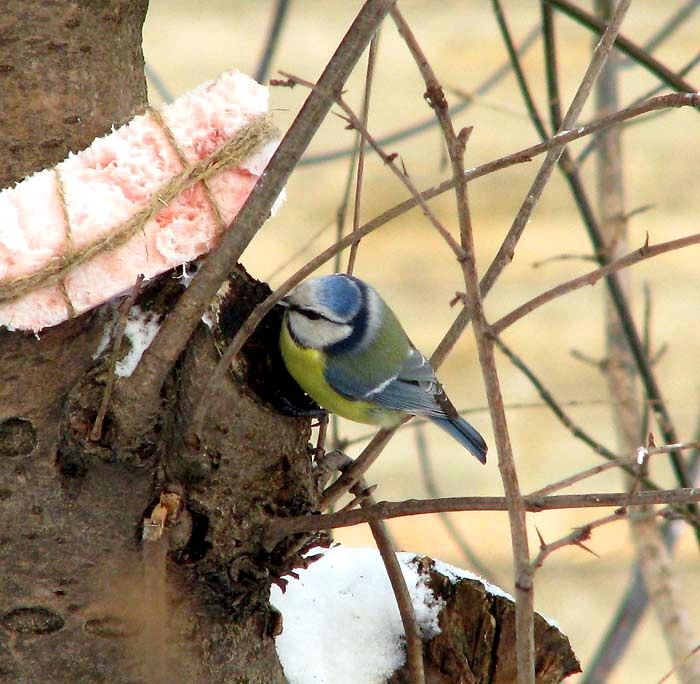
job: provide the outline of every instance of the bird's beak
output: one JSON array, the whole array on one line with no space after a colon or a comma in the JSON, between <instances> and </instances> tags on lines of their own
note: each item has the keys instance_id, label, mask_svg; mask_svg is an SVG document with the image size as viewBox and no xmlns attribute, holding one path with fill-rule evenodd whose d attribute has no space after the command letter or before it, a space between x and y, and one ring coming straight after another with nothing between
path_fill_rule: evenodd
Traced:
<instances>
[{"instance_id":1,"label":"bird's beak","mask_svg":"<svg viewBox=\"0 0 700 684\"><path fill-rule=\"evenodd\" d=\"M291 308L291 304L288 300L287 297L284 297L276 303L276 305L281 307L287 309Z\"/></svg>"}]
</instances>

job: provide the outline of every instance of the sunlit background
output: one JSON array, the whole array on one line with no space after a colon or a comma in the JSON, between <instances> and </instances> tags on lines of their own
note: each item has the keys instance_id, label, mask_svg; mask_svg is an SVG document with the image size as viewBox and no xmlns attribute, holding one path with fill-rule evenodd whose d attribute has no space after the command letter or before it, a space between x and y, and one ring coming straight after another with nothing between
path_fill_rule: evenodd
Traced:
<instances>
[{"instance_id":1,"label":"sunlit background","mask_svg":"<svg viewBox=\"0 0 700 684\"><path fill-rule=\"evenodd\" d=\"M457 126L474 126L468 149L468 164L476 165L538 142L511 71L484 92L482 88L508 61L489 3L448 0L401 1L401 7L448 93L450 105L462 101L458 92L476 95L474 103L456 116ZM151 0L145 35L145 60L174 97L232 67L253 75L261 58L275 2L259 0ZM595 364L572 358L573 349L597 362L604 358L603 286L597 284L555 301L510 328L503 338L541 378L574 421L611 449L616 445L605 381ZM683 109L648 118L626 130L624 141L626 211L653 205L630 220L630 247L667 240L698 232L700 172L697 111ZM415 209L362 241L355 274L375 284L398 313L415 344L427 354L433 350L457 313L448 303L463 286L457 262L427 220ZM356 140L340 118L329 116L311 145L306 164L296 170L287 187L288 201L248 248L242 260L251 273L275 286L335 239L337 214L348 177L349 158L312 164L318 155L350 148ZM600 641L629 580L633 554L625 521L596 530L588 544L600 558L573 547L556 552L536 575L536 608L561 626L585 668ZM700 353L698 251L695 247L646 262L629 273L636 315L641 316L643 282L652 289L654 347L670 346L655 368L681 439L694 439L700 404L697 363ZM508 267L485 303L491 321L540 292L593 267L590 261L555 258L591 255L591 248L566 184L556 171ZM557 422L523 375L499 354L498 364L521 487L526 493L602 461ZM272 65L272 77L281 69L310 80L316 80L362 4L358 0L306 0L292 3ZM419 73L390 20L382 28L369 120L370 131L379 139L431 118ZM470 196L480 273L485 271L527 192L541 159L472 182ZM437 429L424 428L432 474L440 496L503 494L494 448L485 468ZM416 427L404 427L367 475L380 500L428 497L416 444ZM461 513L450 519L496 581L509 590L512 582L510 536L505 513ZM452 399L494 445L472 333L469 328L439 373ZM659 629L650 610L610 683L656 682L672 667ZM436 515L389 521L398 547L434 556L463 567L472 566ZM386 146L387 151L399 153L415 185L424 189L448 177L445 152L438 128L431 128ZM585 69L594 41L586 30L561 15L556 22L564 106L568 104ZM407 191L372 153L368 153L361 208L363 222L407 198ZM675 561L696 633L700 636L700 577L697 548L689 529L683 531ZM643 0L633 4L622 31L642 46L684 2ZM533 550L538 546L535 528L550 542L610 510L545 512L527 517ZM653 54L676 70L697 56L700 12L695 12ZM504 2L513 37L520 46L540 23L539 2ZM285 132L308 93L302 88L271 88L271 106L279 129ZM538 36L523 54L523 63L542 113L547 116L541 40ZM625 105L656 88L657 80L636 66L621 72L621 100ZM572 488L568 492L623 491L621 474L609 471ZM447 193L430 205L454 235L457 230L453 194ZM364 86L364 59L347 85L346 100L359 112ZM361 526L337 531L336 539L350 545L373 545L368 528ZM664 455L651 464L653 479L667 486L675 486ZM339 437L349 439L373 434L365 427L339 421ZM594 156L583 167L589 195L595 199ZM700 88L700 69L695 68L685 77ZM364 443L352 443L347 452L357 456ZM589 121L595 113L590 103L580 120ZM570 148L577 154L587 145L588 138ZM151 82L151 101L162 101Z\"/></svg>"}]
</instances>

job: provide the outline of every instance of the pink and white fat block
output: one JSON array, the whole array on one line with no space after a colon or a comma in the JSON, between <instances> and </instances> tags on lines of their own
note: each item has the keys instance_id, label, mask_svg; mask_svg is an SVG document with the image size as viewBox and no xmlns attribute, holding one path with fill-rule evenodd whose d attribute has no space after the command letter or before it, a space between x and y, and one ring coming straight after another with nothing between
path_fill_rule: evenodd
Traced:
<instances>
[{"instance_id":1,"label":"pink and white fat block","mask_svg":"<svg viewBox=\"0 0 700 684\"><path fill-rule=\"evenodd\" d=\"M0 191L0 300L3 286L41 271L58 260L70 265L70 255L97 244L119 231L128 220L151 205L161 188L188 167L206 159L254 121L268 114L268 90L247 76L234 70L202 85L161 109L158 115L148 111L52 168L32 175L11 188ZM95 256L61 272L56 283L30 290L17 299L0 302L0 324L10 329L38 331L80 314L128 290L141 273L147 279L194 259L214 248L222 231L236 216L279 143L276 138L263 143L252 156L234 166L193 185L166 204L127 241L113 249L95 250Z\"/></svg>"}]
</instances>

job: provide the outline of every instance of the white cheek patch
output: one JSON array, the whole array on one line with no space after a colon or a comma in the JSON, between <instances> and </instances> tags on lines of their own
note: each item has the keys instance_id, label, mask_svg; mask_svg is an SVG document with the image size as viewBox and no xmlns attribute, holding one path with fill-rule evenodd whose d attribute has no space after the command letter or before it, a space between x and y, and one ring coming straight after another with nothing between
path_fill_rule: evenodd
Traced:
<instances>
[{"instance_id":1,"label":"white cheek patch","mask_svg":"<svg viewBox=\"0 0 700 684\"><path fill-rule=\"evenodd\" d=\"M334 323L323 319L311 320L299 312L289 311L288 317L292 334L301 345L307 348L318 349L337 343L345 339L352 333L350 325Z\"/></svg>"}]
</instances>

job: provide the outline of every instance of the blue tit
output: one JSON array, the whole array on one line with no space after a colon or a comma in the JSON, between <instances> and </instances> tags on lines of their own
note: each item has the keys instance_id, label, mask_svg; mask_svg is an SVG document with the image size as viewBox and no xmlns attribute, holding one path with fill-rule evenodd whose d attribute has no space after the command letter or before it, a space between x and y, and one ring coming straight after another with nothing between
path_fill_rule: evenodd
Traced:
<instances>
[{"instance_id":1,"label":"blue tit","mask_svg":"<svg viewBox=\"0 0 700 684\"><path fill-rule=\"evenodd\" d=\"M481 435L461 417L444 392L429 361L414 347L395 315L373 287L352 276L340 274L309 279L300 285L279 302L285 309L280 336L281 353L288 371L307 394L325 409L360 423L394 426L410 415L424 416L438 425L468 449L480 462L485 463L487 446Z\"/></svg>"}]
</instances>

